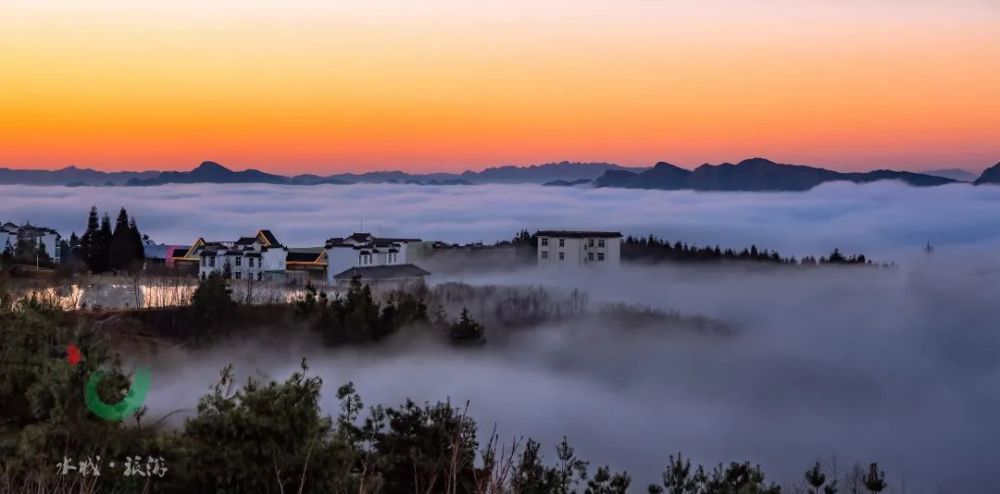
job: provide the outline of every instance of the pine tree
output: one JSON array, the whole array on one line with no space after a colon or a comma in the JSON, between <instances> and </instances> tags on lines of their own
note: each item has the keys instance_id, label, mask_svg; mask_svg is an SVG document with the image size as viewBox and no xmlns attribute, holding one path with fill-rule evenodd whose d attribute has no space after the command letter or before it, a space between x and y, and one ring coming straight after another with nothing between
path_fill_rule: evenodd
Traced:
<instances>
[{"instance_id":1,"label":"pine tree","mask_svg":"<svg viewBox=\"0 0 1000 494\"><path fill-rule=\"evenodd\" d=\"M89 213L88 221L86 230L80 241L80 257L92 272L100 272L100 229L98 213L96 206L92 206Z\"/></svg>"},{"instance_id":2,"label":"pine tree","mask_svg":"<svg viewBox=\"0 0 1000 494\"><path fill-rule=\"evenodd\" d=\"M877 494L884 490L887 486L884 473L878 469L877 463L871 463L867 474L862 477L862 482L868 491Z\"/></svg>"},{"instance_id":3,"label":"pine tree","mask_svg":"<svg viewBox=\"0 0 1000 494\"><path fill-rule=\"evenodd\" d=\"M121 208L116 221L109 248L108 255L110 268L116 271L122 271L128 269L132 264L135 251L133 243L132 232L129 226L129 219L125 208Z\"/></svg>"},{"instance_id":4,"label":"pine tree","mask_svg":"<svg viewBox=\"0 0 1000 494\"><path fill-rule=\"evenodd\" d=\"M826 476L822 471L820 467L820 463L817 461L812 468L806 471L804 475L807 482L811 488L811 492L814 494L819 494L821 488L826 482Z\"/></svg>"},{"instance_id":5,"label":"pine tree","mask_svg":"<svg viewBox=\"0 0 1000 494\"><path fill-rule=\"evenodd\" d=\"M134 216L130 219L129 226L129 230L131 234L132 246L132 258L133 268L143 266L145 259L144 242L144 238L139 230Z\"/></svg>"},{"instance_id":6,"label":"pine tree","mask_svg":"<svg viewBox=\"0 0 1000 494\"><path fill-rule=\"evenodd\" d=\"M451 340L455 343L479 343L483 342L485 336L483 327L477 322L469 317L468 310L463 308L459 321L451 326L449 333Z\"/></svg>"},{"instance_id":7,"label":"pine tree","mask_svg":"<svg viewBox=\"0 0 1000 494\"><path fill-rule=\"evenodd\" d=\"M111 244L113 235L110 218L106 212L101 219L101 224L98 237L98 243L99 247L97 253L97 261L98 267L97 272L103 272L111 269L110 256Z\"/></svg>"}]
</instances>

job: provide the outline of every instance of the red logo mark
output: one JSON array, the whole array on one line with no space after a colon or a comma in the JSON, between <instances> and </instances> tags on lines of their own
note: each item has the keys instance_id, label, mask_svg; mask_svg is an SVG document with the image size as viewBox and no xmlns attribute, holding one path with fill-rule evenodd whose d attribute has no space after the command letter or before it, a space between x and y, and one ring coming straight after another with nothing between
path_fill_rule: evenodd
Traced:
<instances>
[{"instance_id":1,"label":"red logo mark","mask_svg":"<svg viewBox=\"0 0 1000 494\"><path fill-rule=\"evenodd\" d=\"M77 365L80 361L82 356L80 351L78 347L74 344L70 344L67 348L67 360L70 365Z\"/></svg>"}]
</instances>

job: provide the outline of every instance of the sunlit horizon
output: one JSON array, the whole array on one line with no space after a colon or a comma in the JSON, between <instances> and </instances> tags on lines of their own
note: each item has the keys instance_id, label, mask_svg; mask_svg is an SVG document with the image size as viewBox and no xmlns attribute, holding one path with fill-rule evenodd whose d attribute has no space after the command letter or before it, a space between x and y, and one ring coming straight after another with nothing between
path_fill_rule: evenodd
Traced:
<instances>
[{"instance_id":1,"label":"sunlit horizon","mask_svg":"<svg viewBox=\"0 0 1000 494\"><path fill-rule=\"evenodd\" d=\"M578 0L461 2L457 0L399 1L179 2L147 4L110 0L83 2L34 2L14 0L0 8L0 64L5 70L0 98L0 168L54 169L72 166L102 170L188 170L209 159L234 169L254 168L281 174L375 171L447 172L564 161L614 163L625 166L650 166L662 160L687 168L755 157L840 170L962 168L977 172L1000 160L1000 4L984 0L801 2L774 0L750 3L683 0L671 2Z\"/></svg>"}]
</instances>

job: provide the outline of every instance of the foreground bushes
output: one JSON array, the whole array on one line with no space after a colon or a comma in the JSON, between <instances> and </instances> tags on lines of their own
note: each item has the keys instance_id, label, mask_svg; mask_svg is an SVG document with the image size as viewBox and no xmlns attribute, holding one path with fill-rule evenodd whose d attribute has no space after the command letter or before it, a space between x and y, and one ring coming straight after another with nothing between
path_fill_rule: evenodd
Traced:
<instances>
[{"instance_id":1,"label":"foreground bushes","mask_svg":"<svg viewBox=\"0 0 1000 494\"><path fill-rule=\"evenodd\" d=\"M0 295L0 488L0 492L143 492L176 493L226 492L263 493L570 493L605 494L633 492L684 494L780 493L757 466L744 462L710 468L695 466L679 455L670 457L661 482L644 488L634 485L629 473L593 466L577 456L566 439L552 449L530 439L503 443L495 433L480 445L476 422L461 408L448 402L422 405L409 401L395 407L378 405L366 407L351 383L336 389L341 411L334 417L323 415L319 403L323 383L319 377L309 376L306 362L283 383L249 379L238 387L231 367L222 370L219 381L199 402L196 413L177 428L168 428L141 412L125 425L102 421L86 411L82 394L84 379L97 368L111 369L117 377L107 380L100 394L108 402L117 401L130 383L110 354L107 340L83 321L67 318L56 308L31 300L16 305ZM98 478L56 474L56 465L66 457L78 459L100 455L104 458L162 457L169 471L162 478L124 477L118 472L106 472ZM873 464L841 492L879 492L885 489L884 474ZM816 465L802 477L812 492L839 493L837 480ZM334 310L328 300L322 306L337 317L350 317L371 301L362 291ZM388 306L396 307L389 314L412 314L411 302L401 301L379 306L378 319L362 310L368 321L384 321ZM58 353L71 342L81 346L85 359L74 367ZM455 334L478 334L482 329L466 315L450 328Z\"/></svg>"}]
</instances>

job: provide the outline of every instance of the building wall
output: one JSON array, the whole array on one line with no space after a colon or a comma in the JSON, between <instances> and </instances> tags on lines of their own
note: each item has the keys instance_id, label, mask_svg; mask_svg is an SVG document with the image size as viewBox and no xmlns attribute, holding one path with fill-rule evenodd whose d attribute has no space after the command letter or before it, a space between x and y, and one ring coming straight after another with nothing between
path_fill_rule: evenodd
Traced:
<instances>
[{"instance_id":1,"label":"building wall","mask_svg":"<svg viewBox=\"0 0 1000 494\"><path fill-rule=\"evenodd\" d=\"M372 249L356 249L351 246L335 246L326 249L327 255L327 284L331 286L338 285L334 276L352 267L368 267L373 266L406 264L408 260L407 252L410 247L409 243L401 243L395 248L398 252L389 254L389 247L378 248L379 252L372 252ZM366 260L361 252L370 252L370 257ZM354 242L344 242L354 244Z\"/></svg>"},{"instance_id":2,"label":"building wall","mask_svg":"<svg viewBox=\"0 0 1000 494\"><path fill-rule=\"evenodd\" d=\"M286 271L287 250L280 248L270 248L261 252L264 271Z\"/></svg>"},{"instance_id":3,"label":"building wall","mask_svg":"<svg viewBox=\"0 0 1000 494\"><path fill-rule=\"evenodd\" d=\"M38 238L39 244L43 244L46 252L53 261L60 262L59 241L59 235L52 233L46 233Z\"/></svg>"},{"instance_id":4,"label":"building wall","mask_svg":"<svg viewBox=\"0 0 1000 494\"><path fill-rule=\"evenodd\" d=\"M576 266L583 265L606 266L619 266L621 238L597 238L539 237L537 258L539 265L563 265ZM600 259L603 253L603 260Z\"/></svg>"},{"instance_id":5,"label":"building wall","mask_svg":"<svg viewBox=\"0 0 1000 494\"><path fill-rule=\"evenodd\" d=\"M337 284L333 277L351 267L355 266L358 261L358 251L352 247L346 246L339 246L326 249L327 255L327 284L333 286Z\"/></svg>"},{"instance_id":6,"label":"building wall","mask_svg":"<svg viewBox=\"0 0 1000 494\"><path fill-rule=\"evenodd\" d=\"M213 272L215 272L218 268L219 261L218 256L201 256L200 258L198 272L200 277L206 277Z\"/></svg>"}]
</instances>

